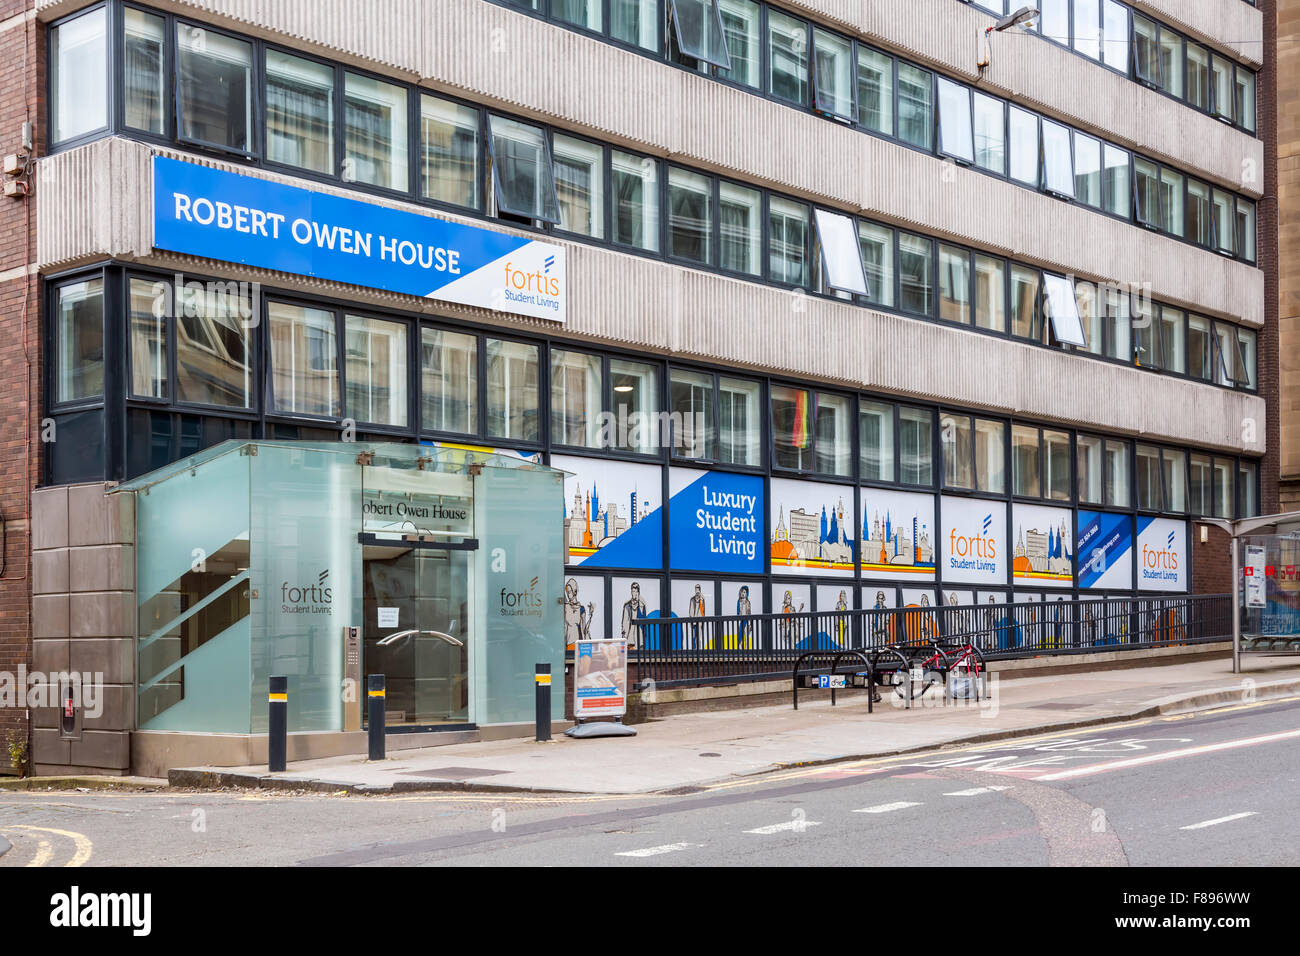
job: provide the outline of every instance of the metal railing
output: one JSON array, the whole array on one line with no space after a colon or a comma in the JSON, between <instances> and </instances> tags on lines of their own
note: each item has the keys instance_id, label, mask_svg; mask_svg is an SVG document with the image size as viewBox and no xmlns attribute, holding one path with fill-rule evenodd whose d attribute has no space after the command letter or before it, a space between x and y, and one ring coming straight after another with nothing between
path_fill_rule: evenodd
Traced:
<instances>
[{"instance_id":1,"label":"metal railing","mask_svg":"<svg viewBox=\"0 0 1300 956\"><path fill-rule=\"evenodd\" d=\"M1067 599L1020 603L851 610L691 618L646 618L630 622L629 677L634 685L651 679L658 685L735 682L787 677L795 660L806 651L877 650L891 645L974 644L988 660L1196 644L1232 638L1231 595L1219 594L1178 597Z\"/></svg>"}]
</instances>

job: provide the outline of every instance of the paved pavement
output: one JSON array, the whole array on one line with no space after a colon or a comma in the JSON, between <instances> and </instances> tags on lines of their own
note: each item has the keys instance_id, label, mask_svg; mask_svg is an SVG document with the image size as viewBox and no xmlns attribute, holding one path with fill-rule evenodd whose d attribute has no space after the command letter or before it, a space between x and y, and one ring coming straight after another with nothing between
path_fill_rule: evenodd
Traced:
<instances>
[{"instance_id":1,"label":"paved pavement","mask_svg":"<svg viewBox=\"0 0 1300 956\"><path fill-rule=\"evenodd\" d=\"M689 793L640 795L546 795L515 793L297 794L281 791L0 792L0 834L14 844L0 866L274 865L391 867L395 865L752 866L785 865L976 865L999 866L1295 865L1300 859L1300 825L1293 808L1300 771L1300 695L1281 700L1234 703L1198 713L1164 715L1080 730L819 766L793 768L715 783ZM1236 914L1231 906L1196 910L1219 918ZM1099 898L1089 902L1101 912L1119 901ZM1042 884L1043 899L1054 892L1051 880ZM994 882L978 894L997 894Z\"/></svg>"},{"instance_id":2,"label":"paved pavement","mask_svg":"<svg viewBox=\"0 0 1300 956\"><path fill-rule=\"evenodd\" d=\"M1300 692L1300 668L1293 658L1259 658L1247 660L1247 673L1234 677L1227 659L1057 676L993 679L992 700L945 702L935 690L911 710L902 709L900 699L887 692L873 714L867 714L865 694L843 695L832 709L828 691L803 691L798 712L787 703L777 706L676 716L637 726L637 737L575 740L561 736L549 744L520 739L394 752L386 761L370 762L360 755L296 762L284 773L268 774L265 767L194 769L228 776L213 778L248 785L310 786L327 791L355 788L372 791L461 788L609 794L636 794L700 786L793 766L846 760L1175 711L1193 706L1246 701ZM173 780L196 781L194 774Z\"/></svg>"}]
</instances>

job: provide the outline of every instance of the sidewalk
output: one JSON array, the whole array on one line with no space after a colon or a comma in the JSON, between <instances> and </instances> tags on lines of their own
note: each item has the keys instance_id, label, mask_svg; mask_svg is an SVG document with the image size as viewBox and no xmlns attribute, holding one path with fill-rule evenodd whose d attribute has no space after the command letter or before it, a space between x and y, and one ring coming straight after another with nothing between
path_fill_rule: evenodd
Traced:
<instances>
[{"instance_id":1,"label":"sidewalk","mask_svg":"<svg viewBox=\"0 0 1300 956\"><path fill-rule=\"evenodd\" d=\"M1080 674L995 681L992 700L903 710L892 705L892 693L868 715L864 692L841 694L836 707L829 706L829 691L800 691L800 710L784 705L682 715L637 726L637 737L575 740L560 735L554 743L514 740L465 744L401 752L374 764L357 755L298 762L282 773L269 774L265 767L184 769L171 771L172 786L253 786L334 791L381 792L451 789L633 794L702 785L802 764L884 755L957 743L993 739L1205 707L1300 694L1300 663L1293 658L1244 658L1244 675L1233 676L1230 659Z\"/></svg>"}]
</instances>

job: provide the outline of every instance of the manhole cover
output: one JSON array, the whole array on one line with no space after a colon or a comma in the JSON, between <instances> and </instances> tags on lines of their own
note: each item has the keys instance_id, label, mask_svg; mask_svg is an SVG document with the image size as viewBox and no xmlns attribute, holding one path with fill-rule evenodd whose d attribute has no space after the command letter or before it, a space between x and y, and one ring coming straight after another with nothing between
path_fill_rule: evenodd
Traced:
<instances>
[{"instance_id":1,"label":"manhole cover","mask_svg":"<svg viewBox=\"0 0 1300 956\"><path fill-rule=\"evenodd\" d=\"M471 778L496 775L510 772L490 769L462 767L444 767L419 770L407 771L402 775L430 777L453 780L463 780Z\"/></svg>"}]
</instances>

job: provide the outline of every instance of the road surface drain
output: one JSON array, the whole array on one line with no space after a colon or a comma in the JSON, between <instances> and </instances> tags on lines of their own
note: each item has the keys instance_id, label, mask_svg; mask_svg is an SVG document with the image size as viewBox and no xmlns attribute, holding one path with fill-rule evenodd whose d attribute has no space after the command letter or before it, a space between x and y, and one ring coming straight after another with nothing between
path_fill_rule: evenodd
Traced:
<instances>
[{"instance_id":1,"label":"road surface drain","mask_svg":"<svg viewBox=\"0 0 1300 956\"><path fill-rule=\"evenodd\" d=\"M704 757L720 757L721 755L720 753L712 752L705 752L698 755Z\"/></svg>"},{"instance_id":2,"label":"road surface drain","mask_svg":"<svg viewBox=\"0 0 1300 956\"><path fill-rule=\"evenodd\" d=\"M430 777L453 780L463 780L471 778L496 775L510 772L489 769L460 767L444 767L421 770L407 771L402 775Z\"/></svg>"},{"instance_id":3,"label":"road surface drain","mask_svg":"<svg viewBox=\"0 0 1300 956\"><path fill-rule=\"evenodd\" d=\"M1029 705L1029 709L1036 709L1057 710L1064 711L1080 709L1090 706L1088 703L1076 703L1050 702L1033 705Z\"/></svg>"}]
</instances>

